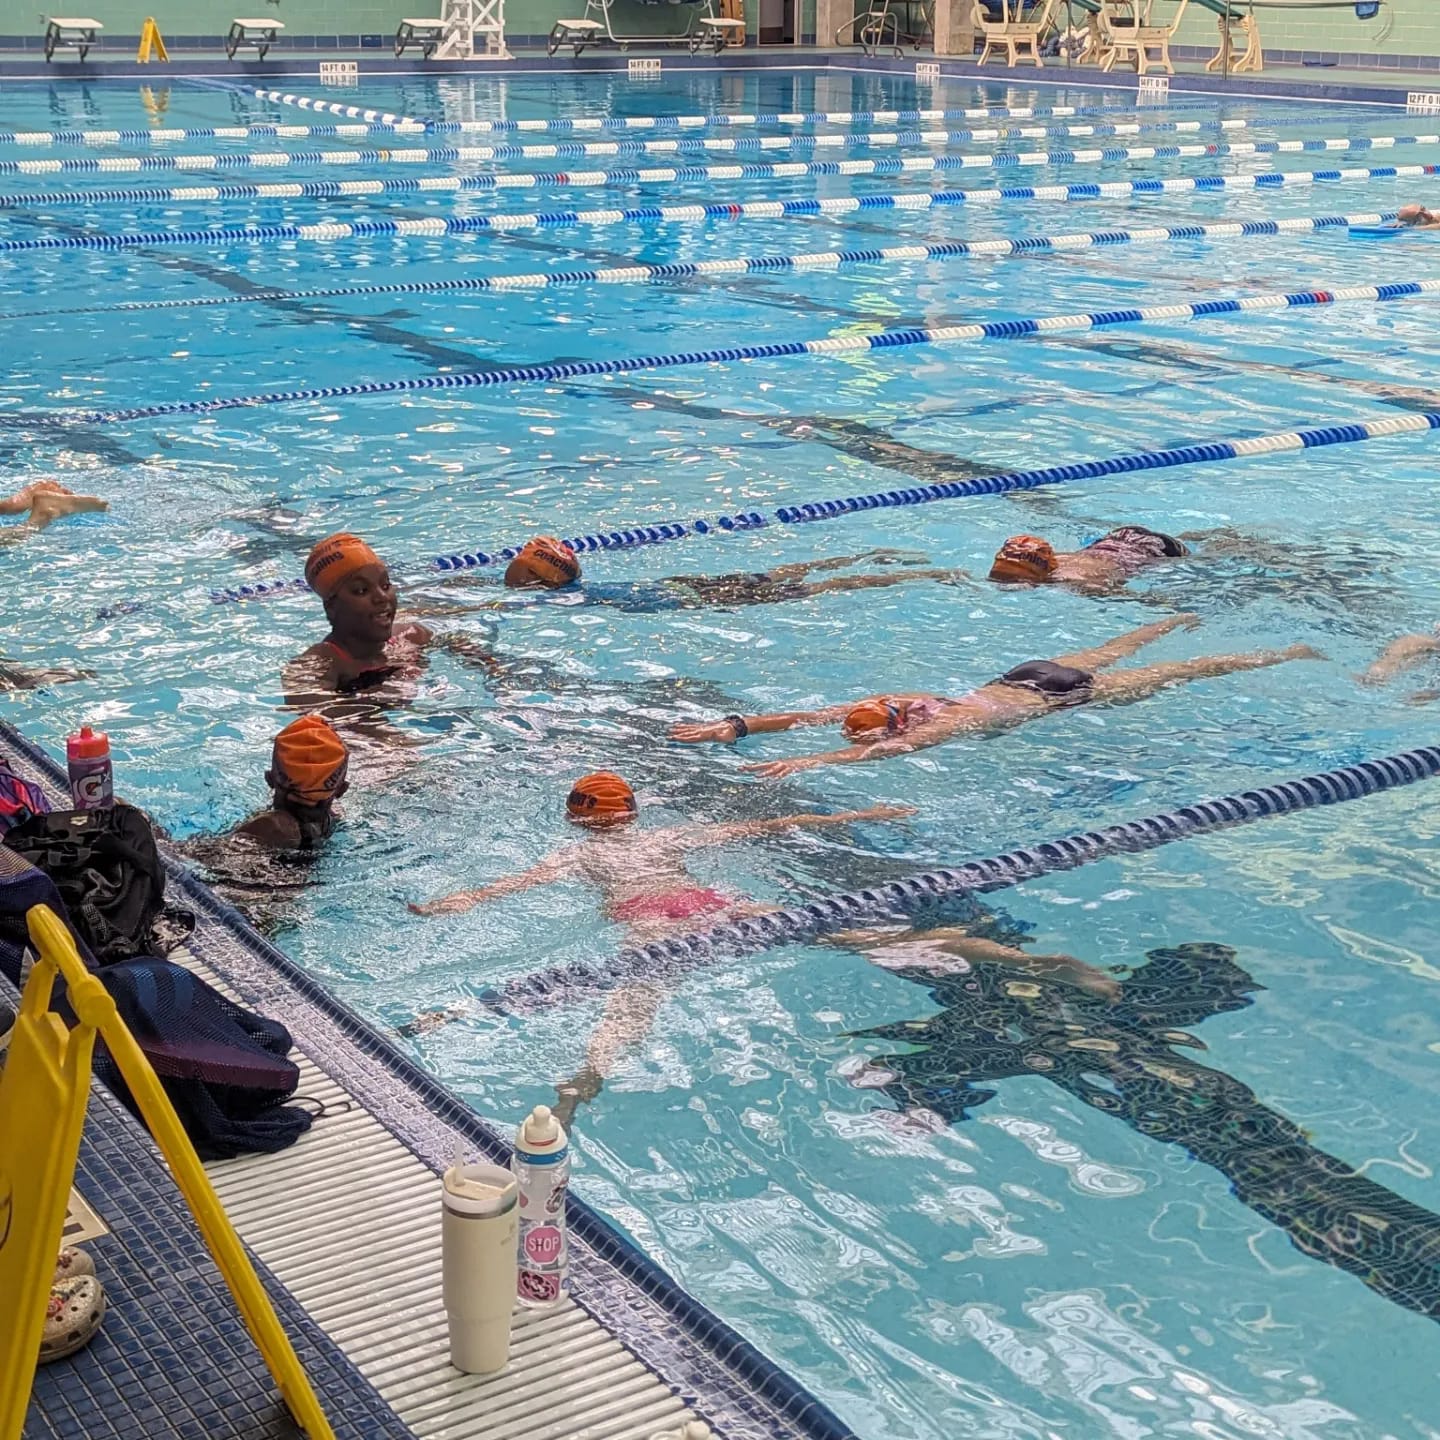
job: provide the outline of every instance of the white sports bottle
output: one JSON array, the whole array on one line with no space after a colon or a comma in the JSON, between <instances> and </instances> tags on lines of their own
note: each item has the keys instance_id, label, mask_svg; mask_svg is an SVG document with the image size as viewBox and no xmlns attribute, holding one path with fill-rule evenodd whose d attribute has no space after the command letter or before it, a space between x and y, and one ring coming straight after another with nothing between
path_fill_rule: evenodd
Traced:
<instances>
[{"instance_id":1,"label":"white sports bottle","mask_svg":"<svg viewBox=\"0 0 1440 1440\"><path fill-rule=\"evenodd\" d=\"M547 1308L559 1304L568 1290L568 1253L565 1203L569 1177L569 1159L566 1132L548 1107L538 1105L517 1129L512 1166L519 1189L519 1258L516 1291L520 1304L533 1308Z\"/></svg>"},{"instance_id":2,"label":"white sports bottle","mask_svg":"<svg viewBox=\"0 0 1440 1440\"><path fill-rule=\"evenodd\" d=\"M509 1170L484 1163L465 1164L458 1162L445 1172L443 1183L442 1255L443 1298L449 1324L451 1362L464 1373L489 1374L503 1369L508 1361L512 1315L516 1291L517 1237L517 1186Z\"/></svg>"}]
</instances>

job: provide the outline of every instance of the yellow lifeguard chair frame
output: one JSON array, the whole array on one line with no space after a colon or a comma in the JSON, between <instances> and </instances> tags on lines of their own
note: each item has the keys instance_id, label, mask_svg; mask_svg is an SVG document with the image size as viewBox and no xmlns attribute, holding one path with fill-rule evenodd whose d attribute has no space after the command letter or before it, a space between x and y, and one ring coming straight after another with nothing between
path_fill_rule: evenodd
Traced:
<instances>
[{"instance_id":1,"label":"yellow lifeguard chair frame","mask_svg":"<svg viewBox=\"0 0 1440 1440\"><path fill-rule=\"evenodd\" d=\"M0 1085L0 1330L0 1440L20 1440L89 1097L92 1054L96 1035L102 1035L177 1183L292 1416L313 1440L334 1440L333 1432L276 1313L157 1077L100 981L86 969L65 926L47 906L28 911L28 931L38 956L24 991ZM50 1007L56 975L63 975L77 1023L71 1030Z\"/></svg>"}]
</instances>

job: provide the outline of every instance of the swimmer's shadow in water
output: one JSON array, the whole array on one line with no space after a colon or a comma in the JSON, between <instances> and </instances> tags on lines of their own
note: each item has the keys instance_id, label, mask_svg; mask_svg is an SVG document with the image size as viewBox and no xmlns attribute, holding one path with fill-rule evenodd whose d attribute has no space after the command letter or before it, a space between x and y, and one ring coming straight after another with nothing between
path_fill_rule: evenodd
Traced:
<instances>
[{"instance_id":1,"label":"swimmer's shadow in water","mask_svg":"<svg viewBox=\"0 0 1440 1440\"><path fill-rule=\"evenodd\" d=\"M1183 1028L1250 1005L1260 987L1234 960L1234 950L1212 943L1153 950L1110 999L992 963L976 964L970 973L937 977L916 969L895 972L928 988L942 1011L929 1018L852 1032L917 1047L907 1053L878 1056L861 1072L860 1083L880 1091L902 1111L922 1109L955 1124L998 1095L994 1082L1021 1076L1042 1077L1098 1111L1109 1113L1158 1142L1177 1145L1226 1176L1238 1200L1286 1232L1297 1250L1356 1276L1380 1295L1422 1315L1440 1320L1440 1218L1363 1176L1353 1166L1314 1147L1299 1126L1261 1104L1245 1084L1176 1050L1206 1048Z\"/></svg>"}]
</instances>

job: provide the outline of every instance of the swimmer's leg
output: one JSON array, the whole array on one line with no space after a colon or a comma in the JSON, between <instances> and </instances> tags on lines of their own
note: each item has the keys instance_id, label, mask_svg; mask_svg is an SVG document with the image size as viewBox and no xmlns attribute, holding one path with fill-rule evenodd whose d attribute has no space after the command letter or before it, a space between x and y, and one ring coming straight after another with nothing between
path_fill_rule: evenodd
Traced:
<instances>
[{"instance_id":1,"label":"swimmer's leg","mask_svg":"<svg viewBox=\"0 0 1440 1440\"><path fill-rule=\"evenodd\" d=\"M964 927L947 926L929 930L907 930L899 932L861 931L842 932L832 937L833 942L860 952L872 963L885 968L933 968L937 974L946 973L945 956L965 962L1000 964L1025 974L1069 984L1105 999L1113 999L1119 996L1119 982L1103 971L1075 957L1061 953L1031 955L1019 948L967 933ZM931 950L934 959L927 959L924 951Z\"/></svg>"},{"instance_id":2,"label":"swimmer's leg","mask_svg":"<svg viewBox=\"0 0 1440 1440\"><path fill-rule=\"evenodd\" d=\"M1082 670L1093 671L1104 669L1134 654L1146 645L1178 628L1194 626L1197 622L1195 615L1184 614L1142 626L1121 635L1099 646L1054 658L1054 663Z\"/></svg>"},{"instance_id":3,"label":"swimmer's leg","mask_svg":"<svg viewBox=\"0 0 1440 1440\"><path fill-rule=\"evenodd\" d=\"M552 1110L569 1130L577 1106L596 1098L621 1054L646 1039L652 1027L665 992L659 986L638 984L612 991L607 997L604 1013L589 1042L585 1064L571 1078L557 1085L557 1101Z\"/></svg>"},{"instance_id":4,"label":"swimmer's leg","mask_svg":"<svg viewBox=\"0 0 1440 1440\"><path fill-rule=\"evenodd\" d=\"M806 575L842 569L869 561L886 563L900 561L924 564L929 557L920 552L908 551L886 548L877 548L856 555L828 558L806 562L789 563L771 567L767 573L776 580L788 580L803 579Z\"/></svg>"},{"instance_id":5,"label":"swimmer's leg","mask_svg":"<svg viewBox=\"0 0 1440 1440\"><path fill-rule=\"evenodd\" d=\"M1099 703L1123 704L1143 699L1173 685L1245 671L1267 668L1296 660L1326 658L1319 651L1308 645L1297 645L1286 649L1197 658L1189 661L1161 663L1112 674L1096 676L1092 700Z\"/></svg>"}]
</instances>

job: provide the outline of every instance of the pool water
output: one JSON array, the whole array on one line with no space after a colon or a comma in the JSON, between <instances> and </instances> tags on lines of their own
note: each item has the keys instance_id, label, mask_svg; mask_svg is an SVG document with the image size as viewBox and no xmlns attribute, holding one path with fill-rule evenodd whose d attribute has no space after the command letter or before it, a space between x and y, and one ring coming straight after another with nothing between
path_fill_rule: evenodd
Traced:
<instances>
[{"instance_id":1,"label":"pool water","mask_svg":"<svg viewBox=\"0 0 1440 1440\"><path fill-rule=\"evenodd\" d=\"M98 422L77 414L440 374L1436 277L1435 239L1362 244L1344 231L534 291L274 298L273 292L1174 224L1381 211L1436 196L1427 178L699 223L608 224L460 236L0 252L0 437L10 486L50 474L111 503L3 552L5 661L94 672L78 682L6 695L5 715L52 750L82 721L110 732L120 787L179 838L221 831L260 805L271 737L286 719L282 666L325 631L312 595L215 605L210 591L296 577L314 540L342 528L374 543L443 630L488 637L505 663L494 679L441 653L357 764L345 822L304 895L263 908L279 944L376 1024L402 1028L433 1009L464 1014L401 1041L483 1115L504 1126L579 1067L603 999L586 991L517 1015L484 1004L494 983L576 960L604 963L625 940L585 885L566 881L441 920L410 916L405 903L503 877L576 840L562 809L570 780L596 767L622 771L640 794L643 828L903 803L912 818L761 838L694 854L698 883L785 904L1433 741L1440 661L1382 689L1354 679L1385 643L1440 617L1434 441L1422 435L768 528L584 557L588 579L615 585L900 548L980 577L1006 535L1032 531L1069 550L1120 522L1219 535L1112 598L928 581L759 607L645 612L569 602L490 606L500 592L430 570L438 554L846 496L1186 443L1439 409L1433 301L1357 304L976 344L953 344ZM1434 1437L1440 1275L1435 1077L1440 1058L1433 795L1424 787L1031 881L967 916L985 936L1101 968L1156 966L1151 1019L989 966L935 983L824 942L713 964L665 986L657 1022L580 1115L576 1186L692 1291L869 1437ZM1128 161L965 174L845 175L350 198L24 205L25 195L229 183L487 173L483 163L0 177L0 240L753 200L1440 161L1440 144L1373 152ZM1063 655L1181 611L1199 615L1129 664L1309 643L1326 657L1179 687L1127 708L1064 710L1000 738L762 782L740 766L833 746L833 728L691 750L666 739L673 722L813 706L882 691L957 694L1030 657ZM1009 104L1114 106L1125 97L1081 86L925 86L891 75L752 73L379 81L334 96L426 118L478 119ZM1291 1242L1246 1140L1286 1124L1295 1175L1335 1157L1362 1173L1411 1280L1412 1309ZM236 86L12 85L0 98L0 130L315 122ZM1418 123L1380 108L1184 98L1183 117L1253 121L1235 140L1413 135ZM1086 1042L1096 1062L1070 1085L1015 1053L1038 1034ZM0 146L0 158L240 153L235 140L97 149ZM248 143L266 151L441 143L384 138ZM1156 1094L1135 1114L1123 1067L1136 1057ZM1200 1136L1213 1093L1227 1097L1232 1133ZM1292 1232L1323 1223L1323 1204L1295 1202ZM232 305L117 308L224 296Z\"/></svg>"}]
</instances>

